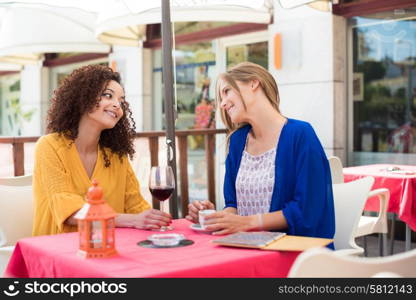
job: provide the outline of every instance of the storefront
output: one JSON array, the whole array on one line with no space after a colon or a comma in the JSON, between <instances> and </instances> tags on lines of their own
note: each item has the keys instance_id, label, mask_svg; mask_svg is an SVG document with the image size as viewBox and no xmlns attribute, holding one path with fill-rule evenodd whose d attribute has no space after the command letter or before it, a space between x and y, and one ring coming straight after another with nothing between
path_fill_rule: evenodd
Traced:
<instances>
[{"instance_id":1,"label":"storefront","mask_svg":"<svg viewBox=\"0 0 416 300\"><path fill-rule=\"evenodd\" d=\"M416 160L416 5L410 1L345 1L334 7L334 13L348 18L348 74L349 78L348 97L348 119L349 123L348 146L348 165L358 165L387 162L401 164L413 164Z\"/></svg>"}]
</instances>

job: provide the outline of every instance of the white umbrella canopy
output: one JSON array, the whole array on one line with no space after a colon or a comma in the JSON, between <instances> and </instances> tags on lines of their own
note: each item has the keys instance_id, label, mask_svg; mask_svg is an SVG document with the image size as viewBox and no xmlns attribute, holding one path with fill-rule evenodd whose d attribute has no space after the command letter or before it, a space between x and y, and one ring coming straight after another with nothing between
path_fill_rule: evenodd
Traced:
<instances>
[{"instance_id":1,"label":"white umbrella canopy","mask_svg":"<svg viewBox=\"0 0 416 300\"><path fill-rule=\"evenodd\" d=\"M162 23L160 1L111 0L30 0L14 1L0 0L0 58L1 62L5 56L13 56L6 59L8 61L26 64L36 62L41 58L40 53L55 52L108 52L110 48L106 44L137 46L139 41L145 39L145 24ZM203 21L219 21L269 23L271 19L271 0L171 0L172 22Z\"/></svg>"},{"instance_id":2,"label":"white umbrella canopy","mask_svg":"<svg viewBox=\"0 0 416 300\"><path fill-rule=\"evenodd\" d=\"M100 11L102 5L114 1L119 1L117 0L17 0L13 1L7 0L0 0L0 4L12 4L21 3L38 5L39 4L48 5L50 6L65 7L83 9L83 10L96 13L96 12Z\"/></svg>"},{"instance_id":3,"label":"white umbrella canopy","mask_svg":"<svg viewBox=\"0 0 416 300\"><path fill-rule=\"evenodd\" d=\"M160 1L148 1L125 0L121 1L109 1L100 9L97 20L96 29L96 36L103 42L113 44L129 46L137 46L139 41L145 39L145 24L151 24L162 23L162 17ZM172 0L170 5L171 17L171 22L210 21L217 21L259 23L269 23L271 19L271 1L267 0Z\"/></svg>"},{"instance_id":4,"label":"white umbrella canopy","mask_svg":"<svg viewBox=\"0 0 416 300\"><path fill-rule=\"evenodd\" d=\"M30 3L30 1L16 1L10 2L0 1L0 61L5 61L24 64L36 62L42 58L42 53L58 52L97 52L104 53L109 52L110 48L109 46L100 42L95 38L94 29L96 18L96 13L73 7L62 7L54 5L34 3ZM59 0L52 3L58 4Z\"/></svg>"}]
</instances>

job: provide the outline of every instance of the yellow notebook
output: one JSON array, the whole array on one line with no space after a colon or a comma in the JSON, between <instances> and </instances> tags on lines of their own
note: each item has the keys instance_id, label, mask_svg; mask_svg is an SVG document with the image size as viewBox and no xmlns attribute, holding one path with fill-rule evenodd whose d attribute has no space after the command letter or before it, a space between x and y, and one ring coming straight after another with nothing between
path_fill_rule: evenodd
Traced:
<instances>
[{"instance_id":1,"label":"yellow notebook","mask_svg":"<svg viewBox=\"0 0 416 300\"><path fill-rule=\"evenodd\" d=\"M260 248L263 250L296 251L302 251L306 250L310 248L319 247L324 247L333 242L333 239L320 238L310 237L298 236L286 235L280 239L271 243L267 246Z\"/></svg>"}]
</instances>

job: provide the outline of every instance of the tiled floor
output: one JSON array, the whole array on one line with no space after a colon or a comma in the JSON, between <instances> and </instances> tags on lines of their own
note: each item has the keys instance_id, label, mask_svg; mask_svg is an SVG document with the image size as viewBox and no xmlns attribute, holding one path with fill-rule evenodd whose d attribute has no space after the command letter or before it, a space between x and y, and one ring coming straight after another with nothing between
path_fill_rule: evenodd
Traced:
<instances>
[{"instance_id":1,"label":"tiled floor","mask_svg":"<svg viewBox=\"0 0 416 300\"><path fill-rule=\"evenodd\" d=\"M378 236L376 235L372 235L367 237L367 256L370 257L375 257L379 256L379 247ZM405 241L399 240L395 240L394 243L393 254L395 254L400 253L405 251ZM359 246L363 247L363 238L358 238L357 237L356 242ZM412 243L411 245L411 249L415 249L416 247L416 243ZM390 250L390 245L389 246L389 252ZM389 242L390 243L390 239Z\"/></svg>"}]
</instances>

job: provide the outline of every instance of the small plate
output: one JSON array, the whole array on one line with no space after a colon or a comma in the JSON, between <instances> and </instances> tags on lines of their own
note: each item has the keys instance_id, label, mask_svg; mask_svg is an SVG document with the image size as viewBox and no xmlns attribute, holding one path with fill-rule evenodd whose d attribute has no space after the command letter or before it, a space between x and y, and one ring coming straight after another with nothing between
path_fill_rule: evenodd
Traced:
<instances>
[{"instance_id":1,"label":"small plate","mask_svg":"<svg viewBox=\"0 0 416 300\"><path fill-rule=\"evenodd\" d=\"M392 170L394 171L389 171L394 174L410 175L415 175L415 172L407 170Z\"/></svg>"},{"instance_id":2,"label":"small plate","mask_svg":"<svg viewBox=\"0 0 416 300\"><path fill-rule=\"evenodd\" d=\"M190 228L195 231L209 233L210 233L212 232L202 228L200 224L199 224L194 223L190 225Z\"/></svg>"}]
</instances>

